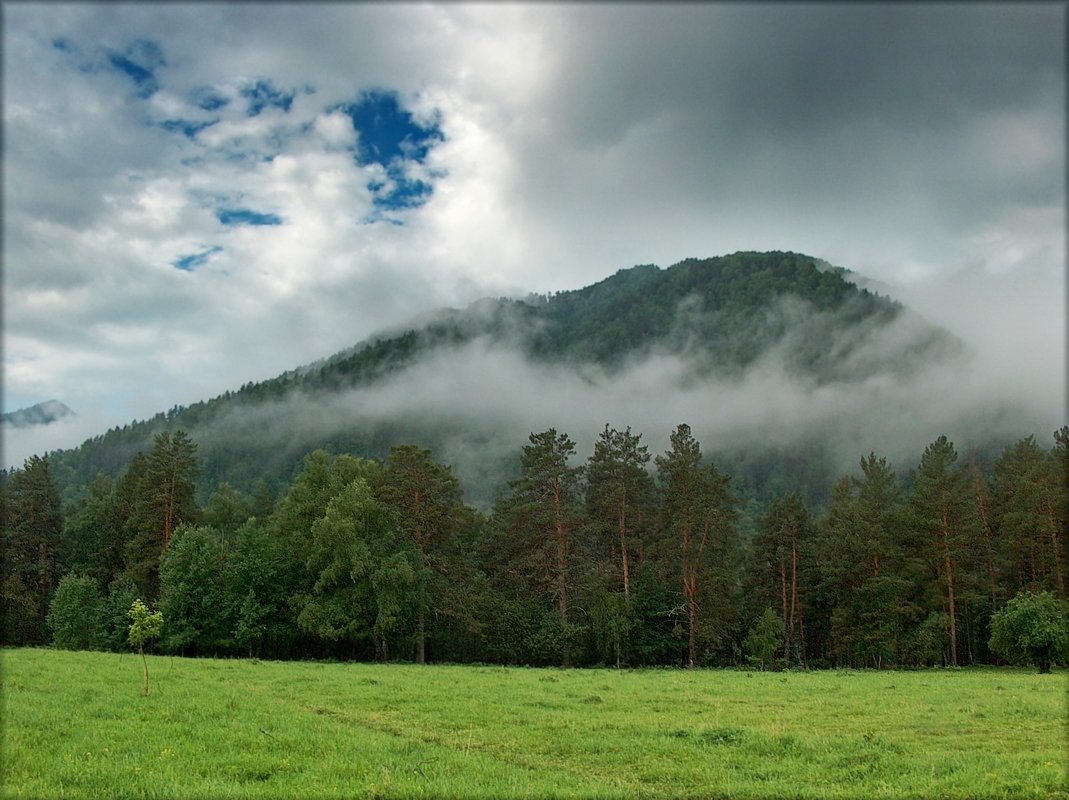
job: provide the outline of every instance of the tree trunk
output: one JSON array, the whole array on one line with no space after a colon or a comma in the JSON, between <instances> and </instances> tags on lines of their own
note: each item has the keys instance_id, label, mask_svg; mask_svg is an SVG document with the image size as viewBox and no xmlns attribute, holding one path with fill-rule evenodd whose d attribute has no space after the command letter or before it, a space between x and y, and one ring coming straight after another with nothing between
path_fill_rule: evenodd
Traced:
<instances>
[{"instance_id":1,"label":"tree trunk","mask_svg":"<svg viewBox=\"0 0 1069 800\"><path fill-rule=\"evenodd\" d=\"M981 474L975 462L975 455L970 453L970 467L973 476L976 504L984 533L986 564L988 576L992 613L997 609L997 582L995 574L994 560L993 533L987 512L987 504L985 500Z\"/></svg>"},{"instance_id":2,"label":"tree trunk","mask_svg":"<svg viewBox=\"0 0 1069 800\"><path fill-rule=\"evenodd\" d=\"M792 628L789 622L787 582L786 577L786 566L783 558L781 555L780 560L781 594L782 608L782 624L784 632L784 657L789 663L792 635Z\"/></svg>"},{"instance_id":3,"label":"tree trunk","mask_svg":"<svg viewBox=\"0 0 1069 800\"><path fill-rule=\"evenodd\" d=\"M688 668L694 668L696 665L696 655L697 651L696 640L696 633L698 612L696 594L696 577L692 574L686 582L687 588L688 614Z\"/></svg>"},{"instance_id":4,"label":"tree trunk","mask_svg":"<svg viewBox=\"0 0 1069 800\"><path fill-rule=\"evenodd\" d=\"M799 616L799 611L797 571L797 547L795 542L792 537L791 592L791 603L790 607L792 631L794 627L796 618ZM799 661L804 663L804 634L799 620L798 624L799 630L799 638L800 656Z\"/></svg>"},{"instance_id":5,"label":"tree trunk","mask_svg":"<svg viewBox=\"0 0 1069 800\"><path fill-rule=\"evenodd\" d=\"M625 599L629 599L629 564L626 537L626 499L621 504L619 518L619 531L623 578L623 586Z\"/></svg>"},{"instance_id":6,"label":"tree trunk","mask_svg":"<svg viewBox=\"0 0 1069 800\"><path fill-rule=\"evenodd\" d=\"M418 664L425 664L425 621L423 604L420 602L417 609L417 650L416 659Z\"/></svg>"},{"instance_id":7,"label":"tree trunk","mask_svg":"<svg viewBox=\"0 0 1069 800\"><path fill-rule=\"evenodd\" d=\"M147 666L147 660L144 653L143 646L139 644L139 653L141 656L143 663L144 678L143 693L146 697L149 693L149 678Z\"/></svg>"},{"instance_id":8,"label":"tree trunk","mask_svg":"<svg viewBox=\"0 0 1069 800\"><path fill-rule=\"evenodd\" d=\"M1064 571L1058 534L1058 527L1054 508L1048 493L1047 500L1047 507L1049 526L1049 532L1053 554L1055 579L1056 585L1060 593L1064 596L1066 593L1064 578Z\"/></svg>"},{"instance_id":9,"label":"tree trunk","mask_svg":"<svg viewBox=\"0 0 1069 800\"><path fill-rule=\"evenodd\" d=\"M946 549L944 555L947 582L948 600L950 623L950 659L953 666L958 666L957 649L956 603L955 597L952 562L951 562L948 549Z\"/></svg>"}]
</instances>

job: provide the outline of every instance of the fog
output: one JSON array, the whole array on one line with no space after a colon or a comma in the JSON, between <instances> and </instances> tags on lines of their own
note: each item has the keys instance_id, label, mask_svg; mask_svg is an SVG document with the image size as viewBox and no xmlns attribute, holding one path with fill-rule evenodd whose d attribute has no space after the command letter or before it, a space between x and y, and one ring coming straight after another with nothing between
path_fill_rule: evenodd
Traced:
<instances>
[{"instance_id":1,"label":"fog","mask_svg":"<svg viewBox=\"0 0 1069 800\"><path fill-rule=\"evenodd\" d=\"M435 457L452 464L467 487L518 454L529 433L554 427L576 439L579 460L587 458L603 425L633 428L655 454L667 448L671 431L680 423L689 423L707 454L761 453L818 442L840 473L854 472L859 459L873 450L903 469L914 466L928 443L945 434L964 452L971 446L999 446L1032 433L1047 447L1054 429L1064 424L1060 369L1011 357L1013 342L1026 339L1008 332L1004 347L979 347L976 334L991 327L975 326L973 343L933 349L928 356L903 363L903 355L919 348L932 334L924 318L906 311L885 327L852 329L849 341L826 341L827 352L841 356L837 362L846 379L820 382L791 365L795 336L788 335L740 374L704 373L691 353L650 352L615 370L531 361L516 345L482 338L460 347L441 348L372 387L321 396L295 395L285 400L237 409L218 423L234 437L268 435L292 444L344 430L400 422L414 430L433 431L442 444ZM802 315L797 301L782 303L775 314Z\"/></svg>"}]
</instances>

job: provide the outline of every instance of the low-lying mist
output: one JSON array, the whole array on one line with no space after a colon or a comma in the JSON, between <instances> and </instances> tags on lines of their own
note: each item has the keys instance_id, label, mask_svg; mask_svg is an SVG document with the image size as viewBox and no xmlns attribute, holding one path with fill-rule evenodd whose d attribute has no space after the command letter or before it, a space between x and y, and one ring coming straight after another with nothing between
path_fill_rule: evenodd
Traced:
<instances>
[{"instance_id":1,"label":"low-lying mist","mask_svg":"<svg viewBox=\"0 0 1069 800\"><path fill-rule=\"evenodd\" d=\"M905 313L877 330L851 330L852 341L825 341L826 352L843 355L837 371L848 378L820 381L798 370L793 361L798 343L789 334L743 371L725 375L703 368L692 354L649 353L611 371L599 367L541 363L526 356L517 347L484 337L461 346L441 348L372 387L323 395L295 394L283 400L235 410L218 421L219 429L234 437L270 436L286 446L344 431L392 424L413 431L434 431L437 458L453 465L470 492L473 483L487 480L486 464L507 464L533 432L553 427L577 440L578 457L585 460L604 424L639 432L654 454L667 449L670 433L678 423L689 423L707 455L774 452L818 442L837 473L853 473L860 458L872 450L904 469L915 465L926 445L944 433L964 452L970 446L998 446L1034 432L1042 442L1062 422L1050 398L1001 381L980 353L968 347L945 347L904 363L912 349L918 349L933 329L913 314ZM496 475L500 483L512 475Z\"/></svg>"}]
</instances>

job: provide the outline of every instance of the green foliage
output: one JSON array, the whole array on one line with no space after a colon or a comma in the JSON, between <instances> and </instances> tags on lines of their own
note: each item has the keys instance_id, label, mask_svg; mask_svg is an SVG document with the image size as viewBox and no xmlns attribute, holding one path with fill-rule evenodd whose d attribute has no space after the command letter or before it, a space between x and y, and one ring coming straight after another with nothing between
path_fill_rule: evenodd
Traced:
<instances>
[{"instance_id":1,"label":"green foliage","mask_svg":"<svg viewBox=\"0 0 1069 800\"><path fill-rule=\"evenodd\" d=\"M1065 596L1066 590L1065 535L1069 512L1069 475L1065 470L1065 446L1059 445L1049 452L1043 450L1033 437L1029 436L1006 448L994 465L993 513L998 516L998 525L1009 547L999 554L1008 574L1006 578L1018 587L1036 591L1049 590Z\"/></svg>"},{"instance_id":2,"label":"green foliage","mask_svg":"<svg viewBox=\"0 0 1069 800\"><path fill-rule=\"evenodd\" d=\"M409 445L393 446L381 471L376 474L375 492L378 499L394 512L399 534L409 547L412 557L410 561L415 587L416 662L425 663L426 619L432 608L438 608L449 615L453 610L444 601L449 573L454 571L449 556L450 546L460 519L461 493L459 484L449 467L433 462L430 451Z\"/></svg>"},{"instance_id":3,"label":"green foliage","mask_svg":"<svg viewBox=\"0 0 1069 800\"><path fill-rule=\"evenodd\" d=\"M101 624L102 646L116 652L124 650L129 645L129 611L134 601L138 599L138 587L128 575L120 575L109 584L107 596L103 598L101 605Z\"/></svg>"},{"instance_id":4,"label":"green foliage","mask_svg":"<svg viewBox=\"0 0 1069 800\"><path fill-rule=\"evenodd\" d=\"M765 605L779 607L782 624L782 649L786 663L804 665L808 657L805 635L807 618L811 618L812 600L811 571L809 561L811 543L814 537L813 521L807 506L799 495L792 493L774 500L760 520L758 533L753 542L752 558L756 564L752 577L757 595Z\"/></svg>"},{"instance_id":5,"label":"green foliage","mask_svg":"<svg viewBox=\"0 0 1069 800\"><path fill-rule=\"evenodd\" d=\"M603 592L596 596L590 612L592 630L594 635L599 658L603 663L614 664L618 668L622 665L624 654L628 647L628 639L632 626L631 610L629 598L620 592Z\"/></svg>"},{"instance_id":6,"label":"green foliage","mask_svg":"<svg viewBox=\"0 0 1069 800\"><path fill-rule=\"evenodd\" d=\"M967 472L954 466L958 456L953 444L944 436L940 436L927 447L914 474L913 491L909 499L909 520L915 534L921 538L914 545L935 575L943 594L949 627L949 664L960 665L958 642L958 609L969 574L968 561L975 555L975 541L978 535L977 521L969 490Z\"/></svg>"},{"instance_id":7,"label":"green foliage","mask_svg":"<svg viewBox=\"0 0 1069 800\"><path fill-rule=\"evenodd\" d=\"M950 635L950 617L946 612L933 611L913 631L907 648L913 663L918 666L936 666L950 663L949 655Z\"/></svg>"},{"instance_id":8,"label":"green foliage","mask_svg":"<svg viewBox=\"0 0 1069 800\"><path fill-rule=\"evenodd\" d=\"M161 561L160 570L161 589L159 607L166 620L162 644L168 651L192 654L218 653L225 649L232 624L224 588L225 564L224 552L216 530L206 527L178 526Z\"/></svg>"},{"instance_id":9,"label":"green foliage","mask_svg":"<svg viewBox=\"0 0 1069 800\"><path fill-rule=\"evenodd\" d=\"M772 659L782 640L783 621L772 608L766 608L754 622L743 643L743 650L749 663L763 670L772 664Z\"/></svg>"},{"instance_id":10,"label":"green foliage","mask_svg":"<svg viewBox=\"0 0 1069 800\"><path fill-rule=\"evenodd\" d=\"M1025 663L1037 666L1040 672L1049 672L1052 665L1069 659L1069 603L1056 597L1049 592L1034 593L1022 592L1011 599L1007 605L993 616L991 624L990 648L1011 663Z\"/></svg>"},{"instance_id":11,"label":"green foliage","mask_svg":"<svg viewBox=\"0 0 1069 800\"><path fill-rule=\"evenodd\" d=\"M411 604L410 592L416 579L408 553L398 547L396 520L390 510L377 501L365 480L357 477L330 500L323 515L312 524L306 567L314 582L309 593L302 598L298 623L305 632L326 640L356 642L371 640L381 658L387 658L387 636L397 628Z\"/></svg>"},{"instance_id":12,"label":"green foliage","mask_svg":"<svg viewBox=\"0 0 1069 800\"><path fill-rule=\"evenodd\" d=\"M128 613L131 622L129 627L128 636L129 643L141 652L146 644L158 638L161 634L163 626L163 614L159 611L150 612L142 600L136 599L132 604Z\"/></svg>"},{"instance_id":13,"label":"green foliage","mask_svg":"<svg viewBox=\"0 0 1069 800\"><path fill-rule=\"evenodd\" d=\"M495 522L504 535L506 552L512 562L511 571L524 577L527 583L551 598L560 623L552 634L540 638L545 641L560 643L559 656L563 665L570 665L572 636L568 597L574 586L574 538L583 521L579 490L582 467L570 467L569 460L575 453L575 442L568 436L552 428L543 432L529 434L529 444L521 448L520 477L510 483L510 494L499 502L495 510Z\"/></svg>"},{"instance_id":14,"label":"green foliage","mask_svg":"<svg viewBox=\"0 0 1069 800\"><path fill-rule=\"evenodd\" d=\"M33 456L25 462L23 469L14 472L3 487L2 565L0 569L2 628L3 643L8 645L41 644L47 640L46 621L49 601L57 585L59 568L57 558L63 525L63 518L58 488L52 476L48 458Z\"/></svg>"},{"instance_id":15,"label":"green foliage","mask_svg":"<svg viewBox=\"0 0 1069 800\"><path fill-rule=\"evenodd\" d=\"M149 677L147 660L144 651L145 645L158 638L161 634L164 622L162 613L158 610L151 613L139 597L132 604L128 614L131 621L129 628L128 638L131 645L136 647L142 658L144 674L143 694L147 696L149 692Z\"/></svg>"},{"instance_id":16,"label":"green foliage","mask_svg":"<svg viewBox=\"0 0 1069 800\"><path fill-rule=\"evenodd\" d=\"M68 573L60 582L50 604L48 625L52 633L52 644L59 648L73 650L88 650L100 647L104 638L101 621L103 599L96 581L86 576Z\"/></svg>"},{"instance_id":17,"label":"green foliage","mask_svg":"<svg viewBox=\"0 0 1069 800\"><path fill-rule=\"evenodd\" d=\"M62 516L47 461L38 459L0 480L4 513L4 617L17 635L34 633L43 603L52 610L45 633L60 646L123 649L130 641L129 607L139 598L154 599L163 614L162 647L177 653L322 658L631 666L763 664L759 621L767 607L780 611L783 658L792 665L865 667L972 664L990 661L989 643L1014 660L991 626L1003 597L1044 588L1058 603L1064 490L1053 481L1065 465L1067 433L1059 432L1049 453L1028 437L1005 449L997 461L971 454L963 470L953 445L943 436L927 448L906 492L885 460L870 454L834 487L826 513L812 517L810 501L795 493L764 495L748 483L743 504L736 504L734 482L709 462L686 424L673 431L670 450L657 459L659 484L646 471L649 457L639 435L605 426L584 469L578 465L575 441L553 429L533 434L518 454L519 473L489 519L462 502L456 477L423 447L396 445L384 463L321 451L310 453L288 485L259 489L255 502L222 484L202 509L190 505L164 548L157 482L150 459L136 454L118 480L102 478ZM70 575L54 592L44 590L59 569Z\"/></svg>"}]
</instances>

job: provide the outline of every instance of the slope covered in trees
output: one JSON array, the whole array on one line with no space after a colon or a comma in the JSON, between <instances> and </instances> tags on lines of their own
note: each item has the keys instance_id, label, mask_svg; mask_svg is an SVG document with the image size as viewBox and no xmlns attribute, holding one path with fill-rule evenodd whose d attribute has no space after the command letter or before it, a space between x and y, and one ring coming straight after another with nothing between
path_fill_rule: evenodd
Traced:
<instances>
[{"instance_id":1,"label":"slope covered in trees","mask_svg":"<svg viewBox=\"0 0 1069 800\"><path fill-rule=\"evenodd\" d=\"M377 387L457 349L478 344L515 354L527 363L575 373L583 381L616 374L647 357L670 356L685 365L684 383L736 375L773 353L778 369L809 385L850 384L878 375L899 377L957 351L959 345L948 333L913 318L907 336L887 336L889 327L909 315L899 304L855 286L844 271L799 254L772 252L687 260L665 270L651 265L629 268L585 289L517 300L483 300L463 310L438 311L405 329L382 334L327 359L204 401L110 430L74 449L51 454L52 469L65 500L80 498L99 473L115 478L137 452L147 452L156 433L182 428L199 442L201 467L198 485L201 501L221 481L251 493L258 485L276 493L295 475L304 454L316 448L382 459L396 442L414 442L439 454L445 443L462 438L466 451L480 453L463 473L465 492L486 506L509 478L492 454L507 448L508 438L488 420L454 411L436 413L432 398L421 412L369 411L358 392ZM734 462L737 478L753 485L768 483L778 464L789 464L799 453L781 453L774 461L750 452ZM831 488L825 466L812 454L801 456L821 493ZM419 385L418 393L434 398L435 385ZM520 431L536 424L520 420Z\"/></svg>"}]
</instances>

